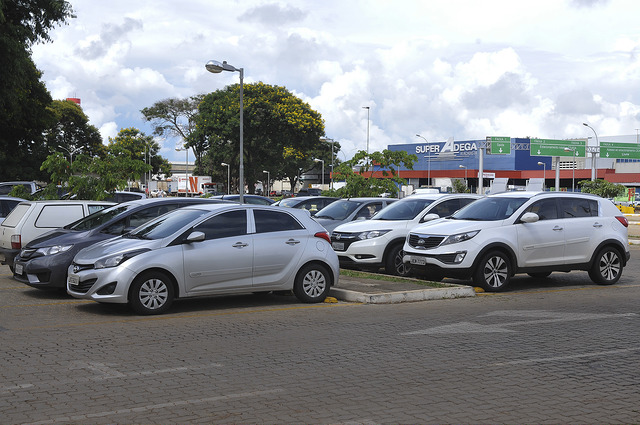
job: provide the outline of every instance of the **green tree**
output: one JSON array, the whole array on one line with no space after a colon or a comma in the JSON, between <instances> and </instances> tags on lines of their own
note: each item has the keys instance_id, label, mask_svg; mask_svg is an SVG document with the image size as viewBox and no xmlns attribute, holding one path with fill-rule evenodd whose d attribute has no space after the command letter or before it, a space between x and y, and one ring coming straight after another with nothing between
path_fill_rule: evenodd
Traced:
<instances>
[{"instance_id":1,"label":"green tree","mask_svg":"<svg viewBox=\"0 0 640 425\"><path fill-rule=\"evenodd\" d=\"M623 195L625 192L625 186L618 184L612 183L602 179L597 179L593 181L587 180L578 181L578 184L581 188L582 192L595 194L600 196L604 198L614 198Z\"/></svg>"},{"instance_id":2,"label":"green tree","mask_svg":"<svg viewBox=\"0 0 640 425\"><path fill-rule=\"evenodd\" d=\"M406 184L406 181L398 176L398 169L402 167L413 170L413 165L418 159L416 155L411 155L404 151L393 151L385 149L381 152L373 152L368 155L366 151L360 151L350 160L341 163L335 170L335 180L345 180L346 185L334 192L340 197L357 197L378 196L384 193L390 193L392 197L397 196L399 185Z\"/></svg>"},{"instance_id":3,"label":"green tree","mask_svg":"<svg viewBox=\"0 0 640 425\"><path fill-rule=\"evenodd\" d=\"M171 168L168 160L159 155L160 145L154 140L152 136L148 136L136 128L126 128L120 130L118 134L115 138L109 138L109 142L107 148L110 155L119 158L128 159L137 162L132 162L132 167L128 176L128 180L137 180L144 176L145 172L150 171L153 173L169 173ZM140 167L139 162L145 165ZM149 167L149 156L151 159Z\"/></svg>"},{"instance_id":4,"label":"green tree","mask_svg":"<svg viewBox=\"0 0 640 425\"><path fill-rule=\"evenodd\" d=\"M264 179L263 170L269 170L273 179L289 178L294 182L302 169L307 170L313 166L313 152L323 146L321 139L324 134L324 123L319 113L315 111L306 103L289 92L286 88L259 83L244 85L244 125L243 150L245 183L248 187L250 194L254 192L255 183ZM205 96L199 108L199 113L196 119L196 129L191 133L188 143L189 147L202 142L207 147L207 151L203 161L203 171L221 180L226 178L226 172L220 163L224 162L230 164L232 172L239 169L239 83Z\"/></svg>"},{"instance_id":5,"label":"green tree","mask_svg":"<svg viewBox=\"0 0 640 425\"><path fill-rule=\"evenodd\" d=\"M45 139L49 147L54 151L61 151L69 156L73 151L75 155L81 152L92 156L97 155L103 157L106 155L106 147L102 142L102 138L97 128L88 123L88 118L79 105L74 102L66 100L54 100L49 108L54 119L52 125L45 133Z\"/></svg>"},{"instance_id":6,"label":"green tree","mask_svg":"<svg viewBox=\"0 0 640 425\"><path fill-rule=\"evenodd\" d=\"M199 105L204 97L204 95L196 95L185 99L171 98L156 102L150 107L141 110L145 120L152 123L154 127L154 135L166 138L171 137L178 137L185 141L191 140L187 147L193 148L196 158L196 174L200 173L202 157L207 148L206 140L202 139L198 139L190 140L190 135L195 128Z\"/></svg>"},{"instance_id":7,"label":"green tree","mask_svg":"<svg viewBox=\"0 0 640 425\"><path fill-rule=\"evenodd\" d=\"M453 193L467 193L469 192L469 188L467 187L467 183L465 180L459 179L453 179L452 182L453 189Z\"/></svg>"},{"instance_id":8,"label":"green tree","mask_svg":"<svg viewBox=\"0 0 640 425\"><path fill-rule=\"evenodd\" d=\"M2 58L2 78L0 78L0 180L31 179L44 179L46 175L40 171L40 165L49 152L43 137L44 130L49 127L53 118L46 108L51 104L51 98L31 57L31 48L34 43L50 41L48 31L56 25L65 23L68 19L74 17L70 3L60 0L36 0L32 1L12 0L0 0L0 58Z\"/></svg>"}]
</instances>

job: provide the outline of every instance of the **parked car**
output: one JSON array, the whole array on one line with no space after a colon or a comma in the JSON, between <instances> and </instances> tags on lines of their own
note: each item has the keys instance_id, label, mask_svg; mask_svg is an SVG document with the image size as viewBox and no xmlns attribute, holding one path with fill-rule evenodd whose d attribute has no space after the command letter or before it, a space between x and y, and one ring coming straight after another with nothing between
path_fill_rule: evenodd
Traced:
<instances>
[{"instance_id":1,"label":"parked car","mask_svg":"<svg viewBox=\"0 0 640 425\"><path fill-rule=\"evenodd\" d=\"M384 267L386 273L405 277L411 273L410 267L403 262L402 246L410 229L421 223L450 215L462 207L480 198L480 195L463 193L461 194L418 194L409 196L398 201L380 211L377 215L370 220L343 224L334 229L331 236L333 249L337 252L341 265L348 267L353 267L367 269Z\"/></svg>"},{"instance_id":2,"label":"parked car","mask_svg":"<svg viewBox=\"0 0 640 425\"><path fill-rule=\"evenodd\" d=\"M19 203L11 212L0 225L0 252L4 257L2 264L8 264L13 272L13 265L14 257L32 240L46 232L69 224L102 209L111 206L113 202L80 200L70 201L53 200L55 201L27 201Z\"/></svg>"},{"instance_id":3,"label":"parked car","mask_svg":"<svg viewBox=\"0 0 640 425\"><path fill-rule=\"evenodd\" d=\"M488 291L501 291L507 287L512 276L517 273L527 273L535 277L545 277L555 271L586 270L593 281L599 284L612 284L618 281L630 256L628 245L628 221L611 201L593 195L561 192L507 192L489 196L470 205L448 218L429 225L415 227L410 233L404 246L404 262L437 279L443 277L472 278L474 283Z\"/></svg>"},{"instance_id":4,"label":"parked car","mask_svg":"<svg viewBox=\"0 0 640 425\"><path fill-rule=\"evenodd\" d=\"M317 188L304 188L299 190L297 194L295 195L296 197L307 196L321 196L322 192L321 189Z\"/></svg>"},{"instance_id":5,"label":"parked car","mask_svg":"<svg viewBox=\"0 0 640 425\"><path fill-rule=\"evenodd\" d=\"M357 220L367 220L383 208L397 200L393 198L363 197L359 198L354 198L340 199L330 204L316 213L313 218L331 233L336 227L342 224Z\"/></svg>"},{"instance_id":6,"label":"parked car","mask_svg":"<svg viewBox=\"0 0 640 425\"><path fill-rule=\"evenodd\" d=\"M23 199L14 197L4 196L0 196L0 225L9 213L21 202L26 201Z\"/></svg>"},{"instance_id":7,"label":"parked car","mask_svg":"<svg viewBox=\"0 0 640 425\"><path fill-rule=\"evenodd\" d=\"M29 242L14 259L13 270L15 279L30 286L41 289L50 288L66 288L67 270L75 255L83 248L100 241L122 235L149 221L163 214L185 206L216 203L227 203L220 200L196 198L164 198L143 199L121 203L102 210L68 225L45 233Z\"/></svg>"},{"instance_id":8,"label":"parked car","mask_svg":"<svg viewBox=\"0 0 640 425\"><path fill-rule=\"evenodd\" d=\"M41 188L35 182L29 181L14 181L12 182L0 182L0 195L8 195L12 190L16 186L23 186L29 194L32 194Z\"/></svg>"},{"instance_id":9,"label":"parked car","mask_svg":"<svg viewBox=\"0 0 640 425\"><path fill-rule=\"evenodd\" d=\"M110 303L128 303L138 314L158 314L167 311L174 299L221 294L291 290L301 302L311 303L324 301L331 286L338 283L339 264L335 253L331 248L328 233L304 211L246 204L223 204L189 206L169 213L147 223L128 234L89 246L78 253L68 271L67 292L75 297Z\"/></svg>"},{"instance_id":10,"label":"parked car","mask_svg":"<svg viewBox=\"0 0 640 425\"><path fill-rule=\"evenodd\" d=\"M340 198L335 197L315 196L306 196L302 197L297 197L282 199L273 204L275 206L308 210L311 214L313 216L320 210Z\"/></svg>"},{"instance_id":11,"label":"parked car","mask_svg":"<svg viewBox=\"0 0 640 425\"><path fill-rule=\"evenodd\" d=\"M112 194L106 198L109 201L119 203L147 198L146 194L142 192L130 191L117 191Z\"/></svg>"},{"instance_id":12,"label":"parked car","mask_svg":"<svg viewBox=\"0 0 640 425\"><path fill-rule=\"evenodd\" d=\"M243 199L244 203L248 204L265 205L272 205L275 201L270 198L258 195L250 194L243 194ZM231 201L235 202L239 202L239 194L231 194L227 195L222 195L212 196L209 198Z\"/></svg>"}]
</instances>

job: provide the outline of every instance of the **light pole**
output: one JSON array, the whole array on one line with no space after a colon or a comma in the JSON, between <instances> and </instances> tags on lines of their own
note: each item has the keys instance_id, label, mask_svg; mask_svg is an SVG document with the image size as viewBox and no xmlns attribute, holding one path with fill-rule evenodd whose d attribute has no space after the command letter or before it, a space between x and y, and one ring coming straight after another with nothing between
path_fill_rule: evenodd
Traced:
<instances>
[{"instance_id":1,"label":"light pole","mask_svg":"<svg viewBox=\"0 0 640 425\"><path fill-rule=\"evenodd\" d=\"M596 150L592 150L592 174L591 181L595 181L597 171L596 160ZM589 128L594 132L596 139L596 147L599 147L599 143L597 134L595 130L595 129L587 124L588 123L583 123L583 125Z\"/></svg>"},{"instance_id":2,"label":"light pole","mask_svg":"<svg viewBox=\"0 0 640 425\"><path fill-rule=\"evenodd\" d=\"M572 166L573 170L572 185L572 192L575 192L575 181L576 155L576 149L574 148L565 147L564 150L566 152L573 152L573 162Z\"/></svg>"},{"instance_id":3,"label":"light pole","mask_svg":"<svg viewBox=\"0 0 640 425\"><path fill-rule=\"evenodd\" d=\"M244 176L243 153L243 80L244 72L243 68L236 68L225 61L221 63L210 59L205 66L208 71L214 73L221 73L222 71L239 72L240 82L239 107L240 111L239 140L240 145L239 148L239 202L243 204L244 186Z\"/></svg>"},{"instance_id":4,"label":"light pole","mask_svg":"<svg viewBox=\"0 0 640 425\"><path fill-rule=\"evenodd\" d=\"M431 165L430 167L431 159L431 152L429 148L429 155L427 155L423 156L428 158L428 185L431 186L430 175ZM429 143L426 138L420 135L421 134L416 134L417 137L424 139L426 143Z\"/></svg>"},{"instance_id":5,"label":"light pole","mask_svg":"<svg viewBox=\"0 0 640 425\"><path fill-rule=\"evenodd\" d=\"M331 141L331 151L332 155L331 160L331 165L330 184L330 189L333 190L333 179L334 159L334 140L332 139L326 138L325 140Z\"/></svg>"},{"instance_id":6,"label":"light pole","mask_svg":"<svg viewBox=\"0 0 640 425\"><path fill-rule=\"evenodd\" d=\"M459 168L463 168L465 171L465 186L468 187L467 176L467 167L464 165L460 164L459 167Z\"/></svg>"},{"instance_id":7,"label":"light pole","mask_svg":"<svg viewBox=\"0 0 640 425\"><path fill-rule=\"evenodd\" d=\"M361 108L366 109L367 109L367 140L366 144L367 158L367 165L369 162L369 138L370 114L370 107L368 106L364 106Z\"/></svg>"},{"instance_id":8,"label":"light pole","mask_svg":"<svg viewBox=\"0 0 640 425\"><path fill-rule=\"evenodd\" d=\"M178 148L177 146L174 150L179 151L185 150L186 154L185 163L185 197L188 197L189 193L189 189L188 168L188 147L185 147L183 143L183 148Z\"/></svg>"},{"instance_id":9,"label":"light pole","mask_svg":"<svg viewBox=\"0 0 640 425\"><path fill-rule=\"evenodd\" d=\"M230 165L226 163L223 162L222 164L221 162L221 166L225 166L227 169L227 195L231 194L230 193Z\"/></svg>"},{"instance_id":10,"label":"light pole","mask_svg":"<svg viewBox=\"0 0 640 425\"><path fill-rule=\"evenodd\" d=\"M543 167L543 191L545 191L546 179L546 163L542 162L538 162L537 165L542 165Z\"/></svg>"},{"instance_id":11,"label":"light pole","mask_svg":"<svg viewBox=\"0 0 640 425\"><path fill-rule=\"evenodd\" d=\"M324 160L318 159L314 159L314 162L321 162L322 164L322 190L324 190Z\"/></svg>"},{"instance_id":12,"label":"light pole","mask_svg":"<svg viewBox=\"0 0 640 425\"><path fill-rule=\"evenodd\" d=\"M70 150L60 145L58 145L58 148L60 148L66 151L70 156L70 166L72 166L73 158L73 154L80 151L85 147L83 146L81 146L72 150Z\"/></svg>"},{"instance_id":13,"label":"light pole","mask_svg":"<svg viewBox=\"0 0 640 425\"><path fill-rule=\"evenodd\" d=\"M263 173L267 173L268 177L267 178L267 184L266 195L264 196L270 196L269 185L270 187L270 172L266 170L263 170Z\"/></svg>"}]
</instances>

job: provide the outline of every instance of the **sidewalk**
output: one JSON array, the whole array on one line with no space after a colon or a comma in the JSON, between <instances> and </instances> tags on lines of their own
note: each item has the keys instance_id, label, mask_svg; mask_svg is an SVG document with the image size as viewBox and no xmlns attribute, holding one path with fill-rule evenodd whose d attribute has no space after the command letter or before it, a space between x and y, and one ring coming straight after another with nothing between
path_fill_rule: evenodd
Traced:
<instances>
[{"instance_id":1,"label":"sidewalk","mask_svg":"<svg viewBox=\"0 0 640 425\"><path fill-rule=\"evenodd\" d=\"M343 301L356 302L371 304L386 304L439 299L470 297L475 296L475 289L470 286L442 283L446 288L435 288L419 284L420 280L408 278L406 282L396 282L346 276L341 275L337 286L332 288L329 295Z\"/></svg>"}]
</instances>

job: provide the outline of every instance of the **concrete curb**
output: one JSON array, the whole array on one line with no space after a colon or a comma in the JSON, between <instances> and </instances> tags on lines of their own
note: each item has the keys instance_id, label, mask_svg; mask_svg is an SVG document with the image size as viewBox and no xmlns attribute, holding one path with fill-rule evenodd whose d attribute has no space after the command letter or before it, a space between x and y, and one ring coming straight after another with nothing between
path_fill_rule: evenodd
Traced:
<instances>
[{"instance_id":1,"label":"concrete curb","mask_svg":"<svg viewBox=\"0 0 640 425\"><path fill-rule=\"evenodd\" d=\"M472 297L476 295L474 288L470 286L452 285L450 287L444 288L434 288L419 290L404 291L375 294L370 294L353 291L340 288L331 288L330 295L341 300L351 302L356 302L368 304L389 304L430 300L468 297Z\"/></svg>"}]
</instances>

